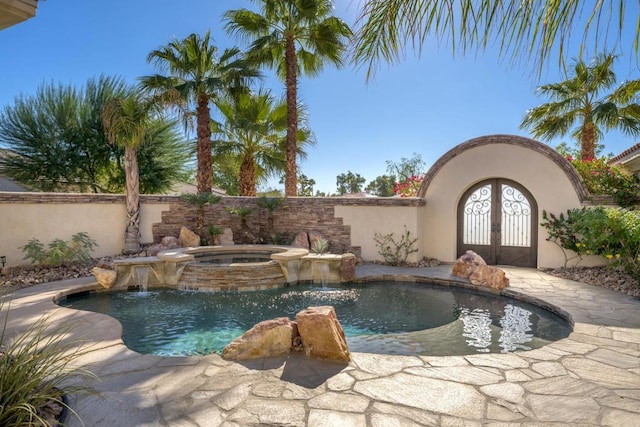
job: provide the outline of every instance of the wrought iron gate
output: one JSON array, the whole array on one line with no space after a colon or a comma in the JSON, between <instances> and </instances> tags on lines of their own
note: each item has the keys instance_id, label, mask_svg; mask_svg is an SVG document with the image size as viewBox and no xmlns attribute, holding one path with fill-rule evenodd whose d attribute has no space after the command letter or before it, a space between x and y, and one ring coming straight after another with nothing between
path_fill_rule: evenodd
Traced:
<instances>
[{"instance_id":1,"label":"wrought iron gate","mask_svg":"<svg viewBox=\"0 0 640 427\"><path fill-rule=\"evenodd\" d=\"M525 188L512 181L504 179L490 179L477 184L464 194L458 206L458 239L457 248L458 256L470 249L482 256L488 264L497 264L530 267L537 267L537 208L535 200Z\"/></svg>"}]
</instances>

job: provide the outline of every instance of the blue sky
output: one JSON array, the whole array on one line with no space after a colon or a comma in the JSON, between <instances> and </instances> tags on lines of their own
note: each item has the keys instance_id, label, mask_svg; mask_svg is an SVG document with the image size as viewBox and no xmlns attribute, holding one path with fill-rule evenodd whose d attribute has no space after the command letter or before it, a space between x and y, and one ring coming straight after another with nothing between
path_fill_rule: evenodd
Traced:
<instances>
[{"instance_id":1,"label":"blue sky","mask_svg":"<svg viewBox=\"0 0 640 427\"><path fill-rule=\"evenodd\" d=\"M496 133L530 136L518 127L526 110L547 101L534 95L537 85L562 80L554 61L537 80L530 69L509 67L491 50L481 54L454 58L448 48L427 46L420 56L409 54L403 63L391 65L382 65L374 80L367 83L363 72L348 65L340 70L329 68L316 78L300 78L299 95L307 107L318 145L309 150L309 157L299 165L303 173L317 181L315 190L335 192L337 175L351 171L371 180L385 173L387 159L396 162L415 153L420 154L428 166L454 146L471 138ZM194 32L202 34L210 28L217 46L222 49L241 43L226 36L221 19L224 10L254 6L248 0L135 0L115 0L107 2L80 0L41 0L35 18L0 32L0 58L4 59L0 73L0 108L11 103L18 94L33 94L42 82L70 83L82 86L90 78L101 74L121 76L135 84L140 76L154 73L154 68L146 63L146 54L176 37L180 39ZM357 14L359 0L336 0L336 14L352 26ZM605 135L605 152L619 153L637 141L616 133ZM636 63L623 56L616 66L618 81L639 77ZM284 90L284 85L269 78L265 83L276 93ZM281 187L276 181L270 187Z\"/></svg>"}]
</instances>

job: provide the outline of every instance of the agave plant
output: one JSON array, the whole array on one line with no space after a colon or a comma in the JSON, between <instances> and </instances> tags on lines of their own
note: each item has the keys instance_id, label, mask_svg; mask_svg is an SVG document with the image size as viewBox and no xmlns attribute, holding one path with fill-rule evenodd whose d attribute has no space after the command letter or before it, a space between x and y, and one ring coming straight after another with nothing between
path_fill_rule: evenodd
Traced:
<instances>
[{"instance_id":1,"label":"agave plant","mask_svg":"<svg viewBox=\"0 0 640 427\"><path fill-rule=\"evenodd\" d=\"M322 255L326 253L327 252L329 248L329 244L327 240L325 239L320 238L320 239L315 240L311 248L312 252L318 255Z\"/></svg>"}]
</instances>

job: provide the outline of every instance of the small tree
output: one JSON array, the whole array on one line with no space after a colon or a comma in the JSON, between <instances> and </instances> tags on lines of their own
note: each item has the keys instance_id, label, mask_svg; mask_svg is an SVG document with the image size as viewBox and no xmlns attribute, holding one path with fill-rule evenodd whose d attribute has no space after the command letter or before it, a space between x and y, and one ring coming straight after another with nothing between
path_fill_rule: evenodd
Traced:
<instances>
[{"instance_id":1,"label":"small tree","mask_svg":"<svg viewBox=\"0 0 640 427\"><path fill-rule=\"evenodd\" d=\"M395 178L389 175L382 175L377 177L367 185L365 189L368 193L376 195L382 197L389 197L394 195Z\"/></svg>"},{"instance_id":2,"label":"small tree","mask_svg":"<svg viewBox=\"0 0 640 427\"><path fill-rule=\"evenodd\" d=\"M274 212L282 206L286 199L282 197L272 197L260 196L257 201L258 206L263 208L267 210L268 214L267 221L267 234L270 240L273 241L275 240L274 227Z\"/></svg>"}]
</instances>

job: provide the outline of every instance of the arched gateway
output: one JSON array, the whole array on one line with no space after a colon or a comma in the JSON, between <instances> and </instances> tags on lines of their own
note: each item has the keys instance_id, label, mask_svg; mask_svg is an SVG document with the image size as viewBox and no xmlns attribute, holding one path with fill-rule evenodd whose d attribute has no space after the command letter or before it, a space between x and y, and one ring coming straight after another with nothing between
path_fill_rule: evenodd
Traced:
<instances>
[{"instance_id":1,"label":"arched gateway","mask_svg":"<svg viewBox=\"0 0 640 427\"><path fill-rule=\"evenodd\" d=\"M562 252L552 243L547 241L546 229L540 226L542 210L557 213L581 206L589 196L578 173L568 161L549 146L531 139L512 135L492 135L473 139L456 146L437 160L426 175L418 194L425 199L421 235L424 255L450 263L469 248L478 253L490 264L536 267L552 267L562 265Z\"/></svg>"},{"instance_id":2,"label":"arched gateway","mask_svg":"<svg viewBox=\"0 0 640 427\"><path fill-rule=\"evenodd\" d=\"M537 263L537 225L534 221L537 217L537 205L532 195L521 185L508 179L492 178L476 184L464 193L458 205L457 224L457 257L463 254L468 250L472 250L480 255L489 264L500 264L527 267L535 267Z\"/></svg>"}]
</instances>

